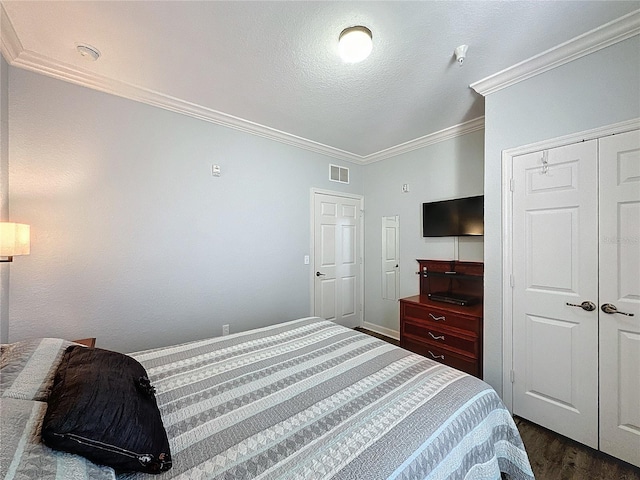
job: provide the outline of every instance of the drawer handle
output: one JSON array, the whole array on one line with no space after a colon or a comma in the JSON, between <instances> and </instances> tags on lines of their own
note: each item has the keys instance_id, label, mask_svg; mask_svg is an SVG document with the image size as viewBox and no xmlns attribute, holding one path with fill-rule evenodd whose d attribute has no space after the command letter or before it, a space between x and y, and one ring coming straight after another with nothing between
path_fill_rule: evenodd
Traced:
<instances>
[{"instance_id":1,"label":"drawer handle","mask_svg":"<svg viewBox=\"0 0 640 480\"><path fill-rule=\"evenodd\" d=\"M440 359L444 360L445 358L445 356L443 355L436 355L432 352L429 350L428 352L434 360L435 359Z\"/></svg>"},{"instance_id":2,"label":"drawer handle","mask_svg":"<svg viewBox=\"0 0 640 480\"><path fill-rule=\"evenodd\" d=\"M445 339L444 335L437 336L433 334L433 333L429 331L430 332L428 332L432 339L437 340L445 340Z\"/></svg>"},{"instance_id":3,"label":"drawer handle","mask_svg":"<svg viewBox=\"0 0 640 480\"><path fill-rule=\"evenodd\" d=\"M440 317L435 316L431 313L429 313L429 315L433 320L438 321L445 321L446 319L446 317L444 316L438 316Z\"/></svg>"}]
</instances>

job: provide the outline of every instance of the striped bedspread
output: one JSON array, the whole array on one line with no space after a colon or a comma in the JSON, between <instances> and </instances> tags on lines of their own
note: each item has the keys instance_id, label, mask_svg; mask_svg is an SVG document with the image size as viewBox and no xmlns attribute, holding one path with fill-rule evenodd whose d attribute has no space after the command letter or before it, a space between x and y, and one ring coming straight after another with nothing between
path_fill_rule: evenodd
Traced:
<instances>
[{"instance_id":1,"label":"striped bedspread","mask_svg":"<svg viewBox=\"0 0 640 480\"><path fill-rule=\"evenodd\" d=\"M382 341L317 318L307 318L252 331L131 354L144 365L154 386L173 455L173 468L161 475L128 474L119 477L130 479L322 479L326 478L359 480L388 479L500 479L502 471L517 480L534 478L519 434L509 413L491 386L475 378Z\"/></svg>"}]
</instances>

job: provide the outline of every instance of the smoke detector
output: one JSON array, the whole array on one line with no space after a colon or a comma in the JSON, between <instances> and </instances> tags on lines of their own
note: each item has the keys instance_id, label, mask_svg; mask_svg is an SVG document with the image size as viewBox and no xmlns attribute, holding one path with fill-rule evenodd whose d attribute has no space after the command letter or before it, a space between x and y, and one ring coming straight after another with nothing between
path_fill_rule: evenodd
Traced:
<instances>
[{"instance_id":1,"label":"smoke detector","mask_svg":"<svg viewBox=\"0 0 640 480\"><path fill-rule=\"evenodd\" d=\"M466 57L466 54L468 49L468 45L461 45L456 48L454 52L455 54L456 60L460 66L462 65Z\"/></svg>"},{"instance_id":2,"label":"smoke detector","mask_svg":"<svg viewBox=\"0 0 640 480\"><path fill-rule=\"evenodd\" d=\"M79 54L84 58L91 61L96 61L101 55L98 49L90 45L86 44L76 44L76 48Z\"/></svg>"}]
</instances>

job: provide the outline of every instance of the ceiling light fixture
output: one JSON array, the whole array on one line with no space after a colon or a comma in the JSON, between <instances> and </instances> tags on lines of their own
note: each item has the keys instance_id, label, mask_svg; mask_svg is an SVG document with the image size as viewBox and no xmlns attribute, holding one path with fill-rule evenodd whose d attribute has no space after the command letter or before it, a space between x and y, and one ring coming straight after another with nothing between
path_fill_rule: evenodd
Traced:
<instances>
[{"instance_id":1,"label":"ceiling light fixture","mask_svg":"<svg viewBox=\"0 0 640 480\"><path fill-rule=\"evenodd\" d=\"M466 53L468 49L468 45L460 45L455 49L454 54L455 52L456 60L461 67L466 57Z\"/></svg>"},{"instance_id":2,"label":"ceiling light fixture","mask_svg":"<svg viewBox=\"0 0 640 480\"><path fill-rule=\"evenodd\" d=\"M76 48L80 55L87 59L87 60L96 61L101 55L98 49L90 45L86 44L77 44Z\"/></svg>"},{"instance_id":3,"label":"ceiling light fixture","mask_svg":"<svg viewBox=\"0 0 640 480\"><path fill-rule=\"evenodd\" d=\"M367 27L361 26L353 26L343 30L340 34L338 47L340 56L346 63L356 63L361 61L368 57L372 50L372 33Z\"/></svg>"}]
</instances>

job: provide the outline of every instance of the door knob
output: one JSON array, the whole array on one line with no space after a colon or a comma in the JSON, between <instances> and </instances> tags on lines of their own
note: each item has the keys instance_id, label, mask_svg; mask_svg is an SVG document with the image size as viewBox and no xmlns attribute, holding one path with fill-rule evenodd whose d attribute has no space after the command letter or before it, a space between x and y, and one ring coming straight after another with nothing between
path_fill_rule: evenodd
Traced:
<instances>
[{"instance_id":1,"label":"door knob","mask_svg":"<svg viewBox=\"0 0 640 480\"><path fill-rule=\"evenodd\" d=\"M321 273L318 271L317 270L316 275L317 277L324 276L326 275L322 273Z\"/></svg>"},{"instance_id":2,"label":"door knob","mask_svg":"<svg viewBox=\"0 0 640 480\"><path fill-rule=\"evenodd\" d=\"M604 313L611 314L619 314L627 316L634 316L634 314L632 313L627 313L619 311L618 311L616 306L612 304L608 303L604 303L606 304L602 304L601 309Z\"/></svg>"},{"instance_id":3,"label":"door knob","mask_svg":"<svg viewBox=\"0 0 640 480\"><path fill-rule=\"evenodd\" d=\"M589 301L585 301L580 304L574 304L567 302L566 305L569 306L579 307L586 311L592 311L596 309L597 307L593 302ZM603 309L604 311L604 307L603 305Z\"/></svg>"}]
</instances>

